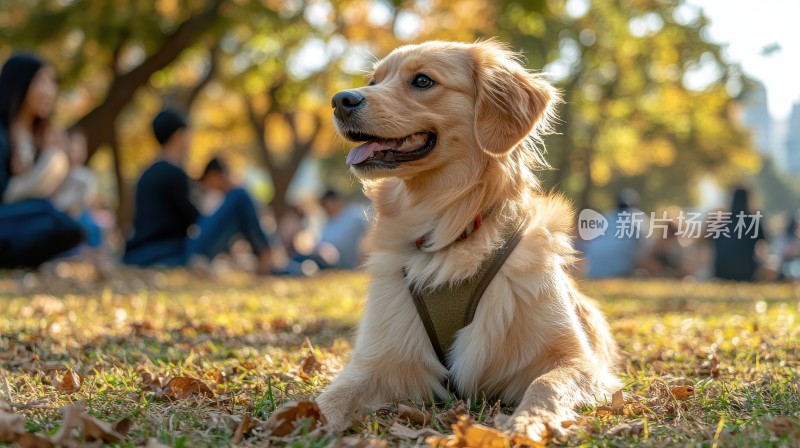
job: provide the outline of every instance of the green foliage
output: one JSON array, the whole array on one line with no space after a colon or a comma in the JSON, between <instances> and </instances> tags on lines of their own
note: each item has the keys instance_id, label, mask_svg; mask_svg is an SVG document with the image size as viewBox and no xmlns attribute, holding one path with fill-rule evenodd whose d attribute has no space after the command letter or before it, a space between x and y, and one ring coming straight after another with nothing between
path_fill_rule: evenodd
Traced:
<instances>
[{"instance_id":1,"label":"green foliage","mask_svg":"<svg viewBox=\"0 0 800 448\"><path fill-rule=\"evenodd\" d=\"M148 128L150 118L164 102L192 108L197 129L195 154L189 164L190 171L197 171L212 153L222 150L231 156L233 167L260 165L272 172L276 200L281 201L300 160L309 155L326 156L341 148L330 123L329 98L335 91L364 83L361 69L367 69L372 55L382 57L397 45L432 39L472 40L496 35L524 54L531 69L552 71L567 100L560 108L559 134L546 137L553 171L541 173L546 185L567 192L580 206L602 205L623 185L640 189L646 206L691 203L698 178L711 173L724 183L758 171L759 161L735 116L733 99L729 91L743 75L723 58L719 46L705 39L706 17L686 15L686 2L594 0L586 2L587 11L568 10L566 0L391 0L280 1L276 0L170 0L125 2L96 0L1 0L0 5L0 56L8 55L13 47L35 49L53 62L67 91L56 121L68 126L83 119L96 107L112 100L122 102L99 114L90 131L90 149L111 147L116 172L130 182L156 153ZM201 21L200 28L178 39L175 32L219 3L212 20ZM333 184L350 184L344 164L332 164ZM141 67L149 68L137 82L113 83ZM706 73L710 83L698 83L698 72ZM400 19L417 18L417 29Z\"/></svg>"},{"instance_id":2,"label":"green foliage","mask_svg":"<svg viewBox=\"0 0 800 448\"><path fill-rule=\"evenodd\" d=\"M790 177L778 170L773 160L769 159L765 159L761 169L756 176L755 179L761 201L761 208L766 214L770 214L782 212L792 212L798 209L800 202L800 182L795 178Z\"/></svg>"},{"instance_id":3,"label":"green foliage","mask_svg":"<svg viewBox=\"0 0 800 448\"><path fill-rule=\"evenodd\" d=\"M500 15L507 18L502 32L526 53L534 68L550 69L559 80L564 92L565 104L560 108L562 122L557 135L547 138L549 158L556 171L544 174L546 186L555 186L573 196L581 207L602 203L625 185L640 189L646 206L692 203L693 185L704 175L713 174L723 180L757 171L759 161L734 113L734 101L725 85L742 77L737 68L723 60L719 46L704 39L704 30L709 22L699 11L694 19L680 18L681 2L595 0L587 3L588 9L577 16L567 11L565 2L506 2ZM707 74L704 79L698 79L698 70Z\"/></svg>"}]
</instances>

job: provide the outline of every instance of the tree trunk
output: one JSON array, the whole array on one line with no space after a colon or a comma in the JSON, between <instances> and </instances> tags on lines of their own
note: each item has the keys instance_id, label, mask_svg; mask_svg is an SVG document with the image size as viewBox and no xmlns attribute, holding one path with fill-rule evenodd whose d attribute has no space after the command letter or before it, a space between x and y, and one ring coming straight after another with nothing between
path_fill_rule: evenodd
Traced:
<instances>
[{"instance_id":1,"label":"tree trunk","mask_svg":"<svg viewBox=\"0 0 800 448\"><path fill-rule=\"evenodd\" d=\"M562 184L567 178L571 170L570 162L571 154L573 149L572 145L570 124L572 123L572 104L574 92L577 87L580 76L576 75L564 88L564 96L557 124L557 133L560 137L562 147L560 148L558 160L553 165L555 172L553 178L553 183L552 187L564 191Z\"/></svg>"},{"instance_id":2,"label":"tree trunk","mask_svg":"<svg viewBox=\"0 0 800 448\"><path fill-rule=\"evenodd\" d=\"M591 195L591 191L593 187L592 178L592 170L591 166L593 157L592 143L585 149L583 162L584 164L584 183L578 198L578 210L582 210L588 208L590 205Z\"/></svg>"},{"instance_id":3,"label":"tree trunk","mask_svg":"<svg viewBox=\"0 0 800 448\"><path fill-rule=\"evenodd\" d=\"M284 114L292 135L293 149L285 163L279 163L275 160L274 151L270 148L266 138L265 122L269 111L262 113L256 112L249 98L243 98L248 118L252 127L263 164L268 172L273 183L274 195L270 205L277 220L281 218L289 208L286 194L293 179L302 162L311 151L314 142L321 128L322 122L316 115L313 128L309 136L302 142L298 132L295 113L291 112ZM269 91L272 96L272 104L275 104L274 98L279 88L274 85Z\"/></svg>"},{"instance_id":4,"label":"tree trunk","mask_svg":"<svg viewBox=\"0 0 800 448\"><path fill-rule=\"evenodd\" d=\"M291 173L283 170L278 170L275 172L270 172L270 174L275 192L275 195L269 204L277 220L284 216L290 205L287 199L286 194L293 178L295 173Z\"/></svg>"},{"instance_id":5,"label":"tree trunk","mask_svg":"<svg viewBox=\"0 0 800 448\"><path fill-rule=\"evenodd\" d=\"M111 145L109 145L113 158L113 165L116 182L118 202L116 211L117 227L123 234L126 234L132 221L133 206L129 189L122 174L122 166L121 153L117 136L115 131L112 131Z\"/></svg>"}]
</instances>

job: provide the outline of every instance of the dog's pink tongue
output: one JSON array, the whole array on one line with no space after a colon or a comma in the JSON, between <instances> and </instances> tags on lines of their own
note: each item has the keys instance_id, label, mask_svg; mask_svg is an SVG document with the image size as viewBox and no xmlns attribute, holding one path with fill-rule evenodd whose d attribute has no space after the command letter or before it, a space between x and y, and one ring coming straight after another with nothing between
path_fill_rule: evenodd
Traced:
<instances>
[{"instance_id":1,"label":"dog's pink tongue","mask_svg":"<svg viewBox=\"0 0 800 448\"><path fill-rule=\"evenodd\" d=\"M346 158L346 163L352 165L361 163L368 159L371 155L378 151L393 149L396 146L394 140L376 140L374 141L370 141L351 149Z\"/></svg>"}]
</instances>

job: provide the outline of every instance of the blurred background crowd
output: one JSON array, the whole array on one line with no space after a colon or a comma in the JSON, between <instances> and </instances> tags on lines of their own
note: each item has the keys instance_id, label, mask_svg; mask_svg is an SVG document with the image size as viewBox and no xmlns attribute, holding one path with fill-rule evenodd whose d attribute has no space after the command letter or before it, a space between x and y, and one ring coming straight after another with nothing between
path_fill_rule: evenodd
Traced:
<instances>
[{"instance_id":1,"label":"blurred background crowd","mask_svg":"<svg viewBox=\"0 0 800 448\"><path fill-rule=\"evenodd\" d=\"M702 279L789 280L800 277L800 249L795 211L800 205L800 88L792 78L800 63L800 29L790 21L800 15L795 2L772 0L758 5L759 14L749 14L750 3L692 0L158 0L151 2L111 2L96 0L8 0L0 3L0 215L0 267L34 267L54 258L83 257L105 271L119 262L141 266L190 266L206 270L223 261L267 274L312 275L322 269L355 269L360 265L370 208L344 163L344 142L337 139L331 123L330 95L363 82L370 64L398 45L434 39L471 40L495 36L523 53L530 69L543 70L564 93L557 134L546 137L548 159L555 169L538 173L545 188L565 192L579 209L607 210L611 231L592 241L576 240L583 261L575 268L588 277L655 276ZM681 211L763 214L756 238L690 238L670 226L663 237L615 238L613 218L621 211L633 209L676 217Z\"/></svg>"}]
</instances>

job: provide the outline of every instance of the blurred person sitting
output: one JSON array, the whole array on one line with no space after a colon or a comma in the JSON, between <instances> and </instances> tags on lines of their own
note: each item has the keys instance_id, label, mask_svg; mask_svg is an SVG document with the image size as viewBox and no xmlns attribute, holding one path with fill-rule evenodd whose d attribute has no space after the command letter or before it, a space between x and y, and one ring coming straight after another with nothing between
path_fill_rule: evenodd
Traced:
<instances>
[{"instance_id":1,"label":"blurred person sitting","mask_svg":"<svg viewBox=\"0 0 800 448\"><path fill-rule=\"evenodd\" d=\"M74 129L68 133L66 153L70 166L68 174L51 199L57 208L75 217L79 216L86 211L97 195L98 181L93 171L85 165L87 158L86 137L82 130Z\"/></svg>"},{"instance_id":2,"label":"blurred person sitting","mask_svg":"<svg viewBox=\"0 0 800 448\"><path fill-rule=\"evenodd\" d=\"M34 55L18 54L7 60L0 72L0 267L34 267L78 245L85 236L79 223L54 207L50 200L70 172L66 134L49 127L49 118L53 111L57 93L54 69Z\"/></svg>"},{"instance_id":3,"label":"blurred person sitting","mask_svg":"<svg viewBox=\"0 0 800 448\"><path fill-rule=\"evenodd\" d=\"M798 225L798 216L800 216L800 210L789 217L785 229L781 235L776 238L774 245L774 252L777 256L779 261L779 273L778 280L795 281L800 280L800 235L797 234L800 229Z\"/></svg>"},{"instance_id":4,"label":"blurred person sitting","mask_svg":"<svg viewBox=\"0 0 800 448\"><path fill-rule=\"evenodd\" d=\"M620 191L617 197L617 207L604 215L608 225L606 232L596 238L585 243L584 250L587 266L586 274L588 278L596 279L607 278L627 277L632 275L643 254L644 246L644 238L646 234L642 234L646 226L643 213L635 207L639 197L635 190L627 188ZM619 234L617 231L622 224L621 219L626 219L630 225L629 234Z\"/></svg>"},{"instance_id":5,"label":"blurred person sitting","mask_svg":"<svg viewBox=\"0 0 800 448\"><path fill-rule=\"evenodd\" d=\"M668 222L664 232L654 232L652 236L647 241L644 252L638 264L641 268L648 276L681 278L692 273L691 269L687 269L687 265L685 255L686 250L680 243L677 233L677 228L673 222Z\"/></svg>"},{"instance_id":6,"label":"blurred person sitting","mask_svg":"<svg viewBox=\"0 0 800 448\"><path fill-rule=\"evenodd\" d=\"M69 255L75 254L82 255L89 259L100 272L108 273L110 264L106 254L103 250L104 232L98 223L91 208L97 198L98 188L98 182L96 174L85 164L87 160L86 136L81 129L76 128L69 131L66 153L70 164L70 169L65 179L55 192L51 199L56 208L77 219L85 232L85 244L76 251L70 252Z\"/></svg>"},{"instance_id":7,"label":"blurred person sitting","mask_svg":"<svg viewBox=\"0 0 800 448\"><path fill-rule=\"evenodd\" d=\"M367 209L359 203L348 204L335 190L329 189L319 198L319 204L325 214L325 220L317 242L305 224L305 213L301 208L290 209L281 221L281 233L290 255L288 264L282 273L288 275L312 275L321 269L333 269L352 270L359 267L361 260L361 243L367 228Z\"/></svg>"},{"instance_id":8,"label":"blurred person sitting","mask_svg":"<svg viewBox=\"0 0 800 448\"><path fill-rule=\"evenodd\" d=\"M750 194L748 189L740 187L733 191L729 221L720 225L724 230L713 237L714 257L714 277L722 279L740 281L755 281L760 267L759 259L763 251L761 243L766 241L766 237L763 227L763 217L759 217L756 222L756 215L751 211L749 200Z\"/></svg>"},{"instance_id":9,"label":"blurred person sitting","mask_svg":"<svg viewBox=\"0 0 800 448\"><path fill-rule=\"evenodd\" d=\"M237 186L230 177L229 168L222 158L216 156L208 161L197 183L201 190L196 202L200 203L200 211L202 215L211 215L222 205L226 194Z\"/></svg>"},{"instance_id":10,"label":"blurred person sitting","mask_svg":"<svg viewBox=\"0 0 800 448\"><path fill-rule=\"evenodd\" d=\"M191 143L191 133L188 123L182 114L166 108L154 118L152 126L155 137L161 147L161 157L143 172L137 184L136 191L133 230L127 241L123 260L128 264L143 266L183 266L195 261L207 261L228 250L238 234L245 238L258 258L258 273L268 273L272 268L272 255L267 237L261 227L253 200L245 190L219 178L215 173L211 178L206 172L204 183L207 187L222 188L224 197L221 205L210 215L202 216L191 199L190 181L182 166L187 157ZM222 171L207 167L207 171Z\"/></svg>"},{"instance_id":11,"label":"blurred person sitting","mask_svg":"<svg viewBox=\"0 0 800 448\"><path fill-rule=\"evenodd\" d=\"M287 255L290 259L310 254L313 251L315 242L313 235L308 234L307 223L307 214L303 208L297 204L288 208L279 221L277 227L277 236L283 244Z\"/></svg>"},{"instance_id":12,"label":"blurred person sitting","mask_svg":"<svg viewBox=\"0 0 800 448\"><path fill-rule=\"evenodd\" d=\"M318 234L310 223L314 221L302 206L295 205L288 208L283 214L277 224L277 237L282 244L287 261L285 268L278 273L283 275L298 276L313 276L322 268L331 267L338 259L338 252L333 246L329 246L324 257L319 254Z\"/></svg>"},{"instance_id":13,"label":"blurred person sitting","mask_svg":"<svg viewBox=\"0 0 800 448\"><path fill-rule=\"evenodd\" d=\"M367 229L367 210L363 205L356 203L348 204L336 191L329 189L322 196L319 202L325 213L327 218L321 232L320 241L317 251L326 264L322 267L353 270L360 265L362 250L361 244Z\"/></svg>"}]
</instances>

